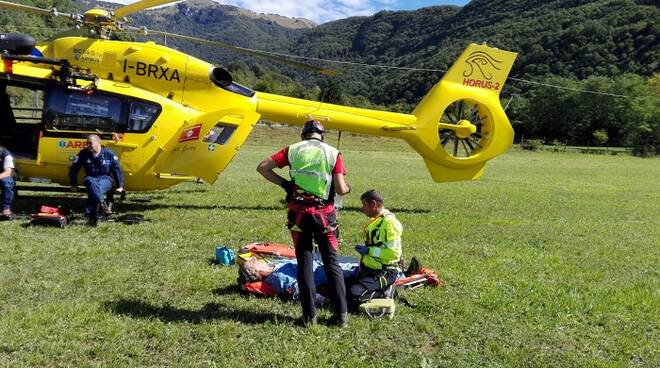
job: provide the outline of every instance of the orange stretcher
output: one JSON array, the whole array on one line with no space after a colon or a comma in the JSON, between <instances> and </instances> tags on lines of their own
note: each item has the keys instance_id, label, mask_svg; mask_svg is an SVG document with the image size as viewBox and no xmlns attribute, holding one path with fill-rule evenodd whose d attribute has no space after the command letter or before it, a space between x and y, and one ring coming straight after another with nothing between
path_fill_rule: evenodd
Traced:
<instances>
[{"instance_id":1,"label":"orange stretcher","mask_svg":"<svg viewBox=\"0 0 660 368\"><path fill-rule=\"evenodd\" d=\"M247 261L252 258L267 259L295 259L295 251L293 247L286 244L263 242L254 242L243 247L238 251L237 261L239 265ZM427 285L435 287L442 286L443 282L436 272L427 268L421 268L413 274L397 279L394 284L396 288L409 289L415 289ZM246 282L239 285L241 289L247 292L259 295L268 296L277 296L275 289L263 281L256 281L252 282Z\"/></svg>"}]
</instances>

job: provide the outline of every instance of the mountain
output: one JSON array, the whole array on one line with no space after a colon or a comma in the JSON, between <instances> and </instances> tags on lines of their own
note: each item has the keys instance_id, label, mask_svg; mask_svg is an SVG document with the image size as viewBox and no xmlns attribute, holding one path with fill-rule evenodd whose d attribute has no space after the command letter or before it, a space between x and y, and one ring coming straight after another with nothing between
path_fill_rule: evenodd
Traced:
<instances>
[{"instance_id":1,"label":"mountain","mask_svg":"<svg viewBox=\"0 0 660 368\"><path fill-rule=\"evenodd\" d=\"M580 1L576 0L475 0L463 7L451 6L435 6L412 11L383 11L368 17L353 17L314 26L308 21L284 21L283 17L257 14L232 6L222 5L206 0L191 0L172 6L143 12L132 16L134 23L148 25L153 28L218 40L239 46L311 57L373 64L446 70L467 44L485 42L492 46L518 52L519 56L512 72L513 76L525 79L542 80L552 76L580 79L596 76L615 77L628 72L648 77L659 71L660 49L659 23L660 11L654 1L613 0ZM377 104L414 104L442 74L419 71L407 71L323 64L340 70L339 78L348 95L360 95ZM226 52L192 44L172 42L177 48L215 62L230 65L236 58L253 63L261 63L307 85L319 84L321 77L258 61L246 59ZM518 83L508 87L524 91L525 86Z\"/></svg>"},{"instance_id":2,"label":"mountain","mask_svg":"<svg viewBox=\"0 0 660 368\"><path fill-rule=\"evenodd\" d=\"M370 17L354 18L323 24L310 30L303 31L294 48L312 56L342 59L358 62L440 69L446 69L462 49L470 42L484 43L520 53L511 75L521 78L539 80L554 76L582 79L595 75L610 77L631 73L647 76L659 72L660 42L658 29L660 9L649 1L616 0L594 1L560 0L548 1L475 0L463 7L431 7L415 11L381 12ZM369 95L382 103L394 103L396 96L401 96L409 103L414 103L429 86L424 80L429 74L375 71L369 74L375 79L372 85L385 86L394 92ZM350 74L347 80L355 79Z\"/></svg>"},{"instance_id":3,"label":"mountain","mask_svg":"<svg viewBox=\"0 0 660 368\"><path fill-rule=\"evenodd\" d=\"M213 63L227 66L238 82L258 90L319 99L321 91L352 105L371 107L385 106L389 109L408 112L444 73L425 70L388 69L372 66L376 64L409 68L446 70L469 43L485 43L498 48L514 51L519 54L502 96L506 101L516 95L515 102L507 111L517 131L527 137L542 137L585 144L589 142L594 131L606 131L612 144L627 144L636 139L641 142L656 142L660 153L660 124L655 116L659 115L660 59L660 10L656 0L473 0L465 6L436 6L410 11L383 11L367 17L353 17L318 25L302 19L293 19L271 14L261 14L207 0L190 0L169 6L140 12L130 16L133 25L220 41L242 47L315 58L349 61L354 65L308 61L340 71L339 75L331 79L321 75L195 43L157 36L146 37ZM55 19L0 9L0 30L25 32L43 40L71 24L66 19ZM80 11L99 5L112 8L121 5L87 0L53 0L52 5L63 11ZM626 95L628 99L609 100L574 91L586 89ZM564 90L549 89L529 81L561 84ZM14 0L32 6L44 5L41 0Z\"/></svg>"},{"instance_id":4,"label":"mountain","mask_svg":"<svg viewBox=\"0 0 660 368\"><path fill-rule=\"evenodd\" d=\"M368 17L353 17L319 25L303 19L293 19L271 14L259 14L233 6L219 4L209 0L189 0L175 5L144 11L131 15L132 23L154 29L196 36L244 47L311 57L363 63L446 70L466 44L485 42L490 45L520 53L511 75L524 79L543 80L550 76L583 79L593 75L611 77L628 73L649 76L659 71L660 50L659 27L660 11L655 0L473 0L465 6L437 6L411 11L383 11ZM432 73L322 64L338 69L346 94L363 96L378 104L414 104L443 73ZM276 70L309 86L319 83L320 77L259 60L243 57L227 51L156 36L155 40L212 62L227 65L239 60ZM65 22L45 20L35 16L0 10L0 24L17 24L16 19L35 26L30 32L44 33L38 26L61 26ZM113 8L121 5L87 0L54 0L53 5L62 10L91 8L94 4ZM22 0L23 3L35 5L33 0ZM509 88L525 89L517 84Z\"/></svg>"},{"instance_id":5,"label":"mountain","mask_svg":"<svg viewBox=\"0 0 660 368\"><path fill-rule=\"evenodd\" d=\"M228 17L234 17L239 18L244 17L258 22L263 20L266 23L275 24L287 29L305 29L314 27L315 25L312 21L302 18L291 18L275 14L256 13L252 11L231 5L226 5L220 4L211 0L187 0L187 1L164 7L144 11L151 16L165 20L170 16L174 16L178 13L191 14L198 14L205 11L209 11L212 15L220 17L215 21L219 22Z\"/></svg>"}]
</instances>

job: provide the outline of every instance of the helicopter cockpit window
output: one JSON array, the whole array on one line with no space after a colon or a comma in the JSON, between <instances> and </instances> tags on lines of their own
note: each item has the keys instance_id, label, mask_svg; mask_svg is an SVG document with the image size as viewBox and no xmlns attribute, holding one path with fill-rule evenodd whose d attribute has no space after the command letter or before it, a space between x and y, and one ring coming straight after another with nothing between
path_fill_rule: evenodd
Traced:
<instances>
[{"instance_id":1,"label":"helicopter cockpit window","mask_svg":"<svg viewBox=\"0 0 660 368\"><path fill-rule=\"evenodd\" d=\"M132 132L146 132L151 126L160 112L160 109L158 105L154 105L141 102L133 101L131 105L129 114L127 131Z\"/></svg>"},{"instance_id":2,"label":"helicopter cockpit window","mask_svg":"<svg viewBox=\"0 0 660 368\"><path fill-rule=\"evenodd\" d=\"M203 141L206 143L213 143L223 145L228 141L236 129L237 127L233 125L222 123L218 123L204 136Z\"/></svg>"},{"instance_id":3,"label":"helicopter cockpit window","mask_svg":"<svg viewBox=\"0 0 660 368\"><path fill-rule=\"evenodd\" d=\"M71 92L60 89L52 89L48 98L46 112L46 128L49 130L63 130L86 131L108 132L121 131L122 121L121 122L122 106L122 100L117 97L95 93L93 94L87 94L76 92Z\"/></svg>"}]
</instances>

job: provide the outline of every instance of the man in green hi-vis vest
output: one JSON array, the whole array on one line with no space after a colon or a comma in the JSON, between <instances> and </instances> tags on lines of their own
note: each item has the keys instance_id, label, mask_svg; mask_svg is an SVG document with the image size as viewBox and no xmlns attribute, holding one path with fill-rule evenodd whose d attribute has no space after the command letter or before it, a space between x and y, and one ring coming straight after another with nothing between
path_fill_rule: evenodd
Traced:
<instances>
[{"instance_id":1,"label":"man in green hi-vis vest","mask_svg":"<svg viewBox=\"0 0 660 368\"><path fill-rule=\"evenodd\" d=\"M395 282L401 271L399 267L402 251L401 237L403 230L402 225L391 212L384 207L384 200L380 192L373 190L369 190L361 195L362 212L370 218L364 229L365 244L355 246L356 251L361 255L360 268L355 282L351 283L349 292L353 308L358 304L371 299L377 293L382 293Z\"/></svg>"},{"instance_id":2,"label":"man in green hi-vis vest","mask_svg":"<svg viewBox=\"0 0 660 368\"><path fill-rule=\"evenodd\" d=\"M343 327L347 325L347 314L346 291L342 270L338 263L337 212L334 203L335 194L344 195L350 193L350 187L343 178L346 173L341 153L333 147L323 142L324 127L318 120L310 120L305 123L301 135L302 141L286 147L265 159L258 165L257 171L271 182L284 188L287 194L286 198L288 203L287 225L291 232L298 266L297 277L302 308L302 324L306 326L316 324L317 318L315 303L316 292L313 275L313 240L317 244L321 255L328 281L329 296L332 302L333 317L329 324ZM274 172L275 167L282 168L290 166L290 182Z\"/></svg>"}]
</instances>

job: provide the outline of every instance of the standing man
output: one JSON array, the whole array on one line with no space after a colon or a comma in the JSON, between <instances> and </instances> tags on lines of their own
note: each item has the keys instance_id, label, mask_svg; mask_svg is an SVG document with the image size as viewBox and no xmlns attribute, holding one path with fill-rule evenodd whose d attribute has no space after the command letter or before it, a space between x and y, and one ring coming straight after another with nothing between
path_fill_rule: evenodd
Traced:
<instances>
[{"instance_id":1,"label":"standing man","mask_svg":"<svg viewBox=\"0 0 660 368\"><path fill-rule=\"evenodd\" d=\"M369 190L361 195L362 212L371 218L364 228L365 244L355 246L356 251L361 254L360 267L357 278L349 290L352 303L357 304L368 300L377 292L382 292L395 282L400 272L399 263L402 252L401 237L403 229L401 224L392 213L383 206L383 196L377 190Z\"/></svg>"},{"instance_id":2,"label":"standing man","mask_svg":"<svg viewBox=\"0 0 660 368\"><path fill-rule=\"evenodd\" d=\"M2 209L1 213L3 217L10 218L14 215L11 210L11 206L13 199L15 182L14 178L15 168L12 155L11 155L10 151L0 145L0 196Z\"/></svg>"},{"instance_id":3,"label":"standing man","mask_svg":"<svg viewBox=\"0 0 660 368\"><path fill-rule=\"evenodd\" d=\"M90 226L96 226L98 221L98 207L104 200L105 193L112 189L113 185L110 175L112 172L118 192L123 191L123 175L120 167L118 158L112 151L101 146L101 141L98 135L92 134L87 137L87 148L80 151L78 155L73 162L69 174L71 186L71 191L78 192L77 179L78 173L82 165L86 174L84 178L84 183L88 194L88 198L85 208L85 215Z\"/></svg>"},{"instance_id":4,"label":"standing man","mask_svg":"<svg viewBox=\"0 0 660 368\"><path fill-rule=\"evenodd\" d=\"M310 120L305 123L301 135L302 141L284 148L261 162L256 170L269 181L282 187L287 192L286 199L288 203L287 223L292 235L298 265L297 276L302 307L302 323L306 326L316 324L317 318L315 303L315 287L313 275L313 240L317 244L321 255L328 282L329 295L332 302L333 317L330 323L340 327L346 327L347 320L346 290L342 270L338 262L337 213L334 203L335 194L344 195L350 193L350 187L344 180L345 171L342 156L338 150L323 142L324 127L318 120ZM276 168L282 168L289 165L291 181L286 180L272 170Z\"/></svg>"}]
</instances>

